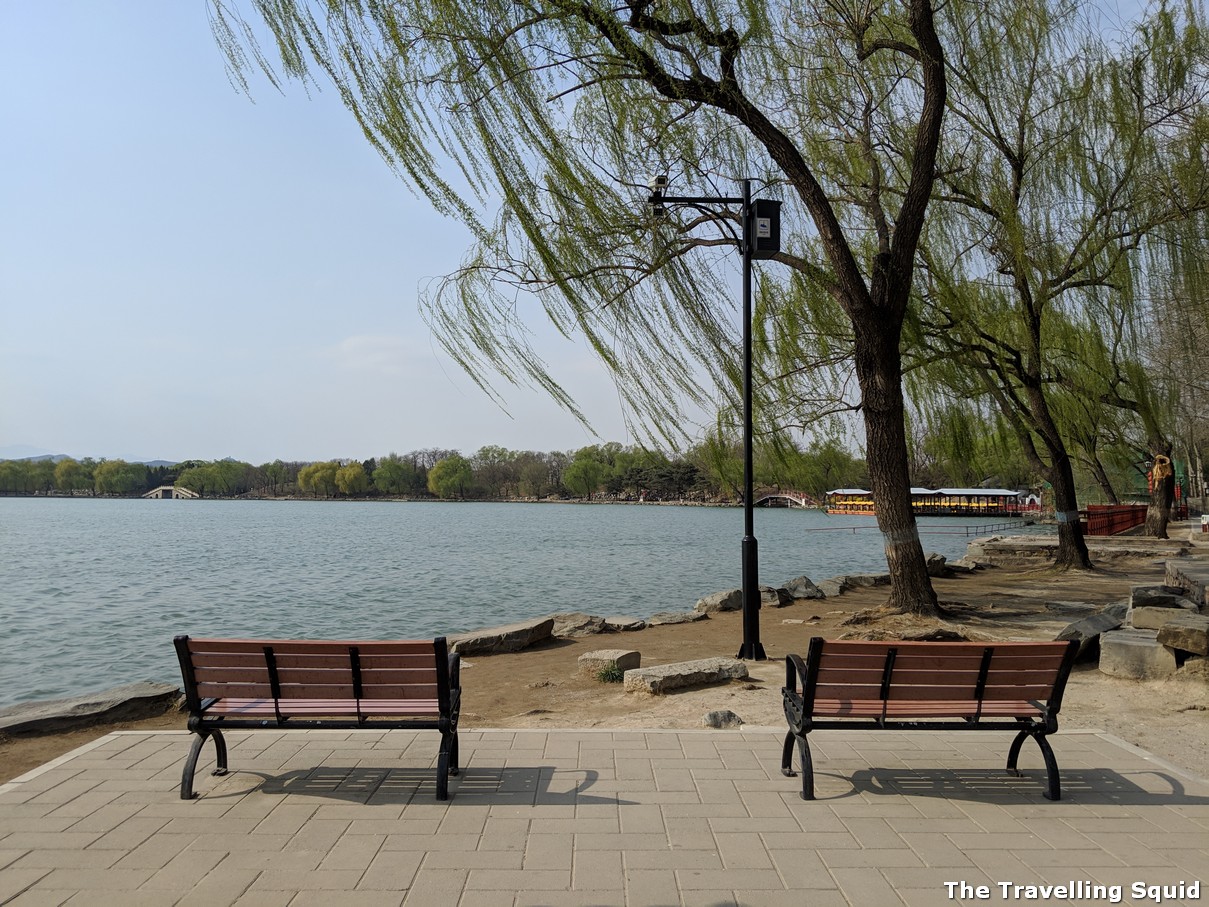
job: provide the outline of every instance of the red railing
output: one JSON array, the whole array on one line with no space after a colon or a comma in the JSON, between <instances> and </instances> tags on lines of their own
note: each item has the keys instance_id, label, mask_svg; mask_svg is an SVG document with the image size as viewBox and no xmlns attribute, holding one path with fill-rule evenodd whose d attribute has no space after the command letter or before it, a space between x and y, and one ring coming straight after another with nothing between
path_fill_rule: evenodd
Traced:
<instances>
[{"instance_id":1,"label":"red railing","mask_svg":"<svg viewBox=\"0 0 1209 907\"><path fill-rule=\"evenodd\" d=\"M1144 523L1147 509L1147 505L1088 505L1083 513L1084 531L1087 536L1107 536L1122 532Z\"/></svg>"},{"instance_id":2,"label":"red railing","mask_svg":"<svg viewBox=\"0 0 1209 907\"><path fill-rule=\"evenodd\" d=\"M1082 515L1085 535L1094 536L1105 536L1117 534L1145 523L1146 513L1148 508L1146 504L1120 505L1088 505ZM1179 503L1172 507L1170 518L1174 520L1187 520L1187 504Z\"/></svg>"}]
</instances>

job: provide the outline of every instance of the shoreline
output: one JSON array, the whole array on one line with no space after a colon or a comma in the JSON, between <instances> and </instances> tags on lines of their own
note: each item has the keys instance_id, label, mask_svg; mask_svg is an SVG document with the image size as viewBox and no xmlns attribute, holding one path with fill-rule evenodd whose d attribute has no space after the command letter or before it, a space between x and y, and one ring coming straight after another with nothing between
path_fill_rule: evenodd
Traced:
<instances>
[{"instance_id":1,"label":"shoreline","mask_svg":"<svg viewBox=\"0 0 1209 907\"><path fill-rule=\"evenodd\" d=\"M695 622L584 636L559 637L515 653L463 656L463 728L697 728L708 711L731 709L749 726L783 726L779 690L784 678L784 655L804 652L810 635L838 635L852 630L843 624L853 613L885 603L886 587L856 587L830 599L806 600L760 611L768 661L748 662L749 679L658 696L625 693L619 684L607 685L578 673L578 656L597 649L624 648L640 652L643 666L734 654L742 637L741 612L723 612ZM1161 584L1166 571L1161 561L1134 558L1127 562L1109 562L1089 574L1058 573L1048 566L984 568L973 573L933 578L938 594L949 610L940 623L969 633L1028 638L1053 638L1057 628L1074 619L1075 605L1095 609L1128 596L1131 584ZM1209 674L1188 675L1160 681L1126 681L1100 674L1094 664L1081 663L1072 677L1063 708L1062 728L1099 727L1202 775L1209 774ZM108 721L61 733L15 735L0 739L0 784L112 730L185 729L185 716L171 708L146 718ZM585 601L582 611L596 610Z\"/></svg>"}]
</instances>

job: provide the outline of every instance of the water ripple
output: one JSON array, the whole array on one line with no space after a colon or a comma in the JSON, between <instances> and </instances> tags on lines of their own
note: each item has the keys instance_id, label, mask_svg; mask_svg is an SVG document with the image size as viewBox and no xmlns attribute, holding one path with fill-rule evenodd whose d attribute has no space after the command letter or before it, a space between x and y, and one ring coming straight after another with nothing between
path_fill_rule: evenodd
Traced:
<instances>
[{"instance_id":1,"label":"water ripple","mask_svg":"<svg viewBox=\"0 0 1209 907\"><path fill-rule=\"evenodd\" d=\"M742 511L731 508L406 503L109 501L3 498L0 509L0 704L62 696L144 679L179 682L171 640L174 635L401 638L450 634L569 609L641 617L659 610L689 608L703 594L738 586ZM841 520L811 511L772 510L757 514L762 581L778 585L802 573L818 580L840 573L885 570L881 539L874 531L812 532ZM953 558L965 552L964 536L925 537L925 546ZM846 523L869 528L872 520L856 518Z\"/></svg>"}]
</instances>

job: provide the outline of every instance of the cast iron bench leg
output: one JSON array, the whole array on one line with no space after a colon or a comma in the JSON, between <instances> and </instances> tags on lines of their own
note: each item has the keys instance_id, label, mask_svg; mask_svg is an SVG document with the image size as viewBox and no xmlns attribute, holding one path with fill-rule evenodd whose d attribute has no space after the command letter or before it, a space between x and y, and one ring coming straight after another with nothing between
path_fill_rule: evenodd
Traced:
<instances>
[{"instance_id":1,"label":"cast iron bench leg","mask_svg":"<svg viewBox=\"0 0 1209 907\"><path fill-rule=\"evenodd\" d=\"M808 742L805 735L797 735L792 730L787 733L783 747L782 774L790 778L796 774L792 769L792 755L794 742L797 741L802 767L802 787L801 798L805 800L814 800L814 786L812 758Z\"/></svg>"},{"instance_id":2,"label":"cast iron bench leg","mask_svg":"<svg viewBox=\"0 0 1209 907\"><path fill-rule=\"evenodd\" d=\"M450 774L456 774L456 739L452 734L442 733L440 749L438 759L436 785L436 799L444 801L448 799L448 778Z\"/></svg>"},{"instance_id":3,"label":"cast iron bench leg","mask_svg":"<svg viewBox=\"0 0 1209 907\"><path fill-rule=\"evenodd\" d=\"M1052 801L1057 801L1061 799L1061 795L1059 771L1053 751L1045 737L1044 732L1032 729L1023 729L1015 737L1009 749L1006 768L1008 772L1016 776L1022 775L1017 766L1019 753L1024 740L1028 737L1035 739L1041 751L1047 774L1047 788L1043 793L1044 797Z\"/></svg>"},{"instance_id":4,"label":"cast iron bench leg","mask_svg":"<svg viewBox=\"0 0 1209 907\"><path fill-rule=\"evenodd\" d=\"M220 731L212 729L195 730L196 738L193 742L182 773L182 778L180 791L181 799L189 800L197 796L193 789L193 780L198 760L203 746L207 738L213 737L216 754L216 766L211 775L220 776L227 774L227 750L225 741Z\"/></svg>"}]
</instances>

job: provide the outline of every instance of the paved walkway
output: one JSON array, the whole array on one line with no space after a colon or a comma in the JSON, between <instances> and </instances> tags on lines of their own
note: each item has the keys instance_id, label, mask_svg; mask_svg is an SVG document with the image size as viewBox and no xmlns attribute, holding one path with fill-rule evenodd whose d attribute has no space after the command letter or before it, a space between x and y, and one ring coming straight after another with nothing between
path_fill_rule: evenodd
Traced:
<instances>
[{"instance_id":1,"label":"paved walkway","mask_svg":"<svg viewBox=\"0 0 1209 907\"><path fill-rule=\"evenodd\" d=\"M1209 881L1209 785L1104 734L1063 731L1054 740L1065 791L1060 804L1042 799L1040 758L1030 742L1023 756L1026 778L1012 779L1001 771L1009 734L818 732L814 736L820 800L799 800L799 780L778 773L782 732L773 728L737 731L462 731L463 774L453 781L450 801L434 801L435 732L230 732L232 774L218 779L199 769L200 800L178 800L179 772L190 742L185 733L114 733L0 788L0 903L118 905L510 905L894 905L1155 902L1131 897L1134 883L1169 886ZM1075 892L1007 891L1001 885L1072 885ZM1161 903L1193 903L1173 896Z\"/></svg>"}]
</instances>

